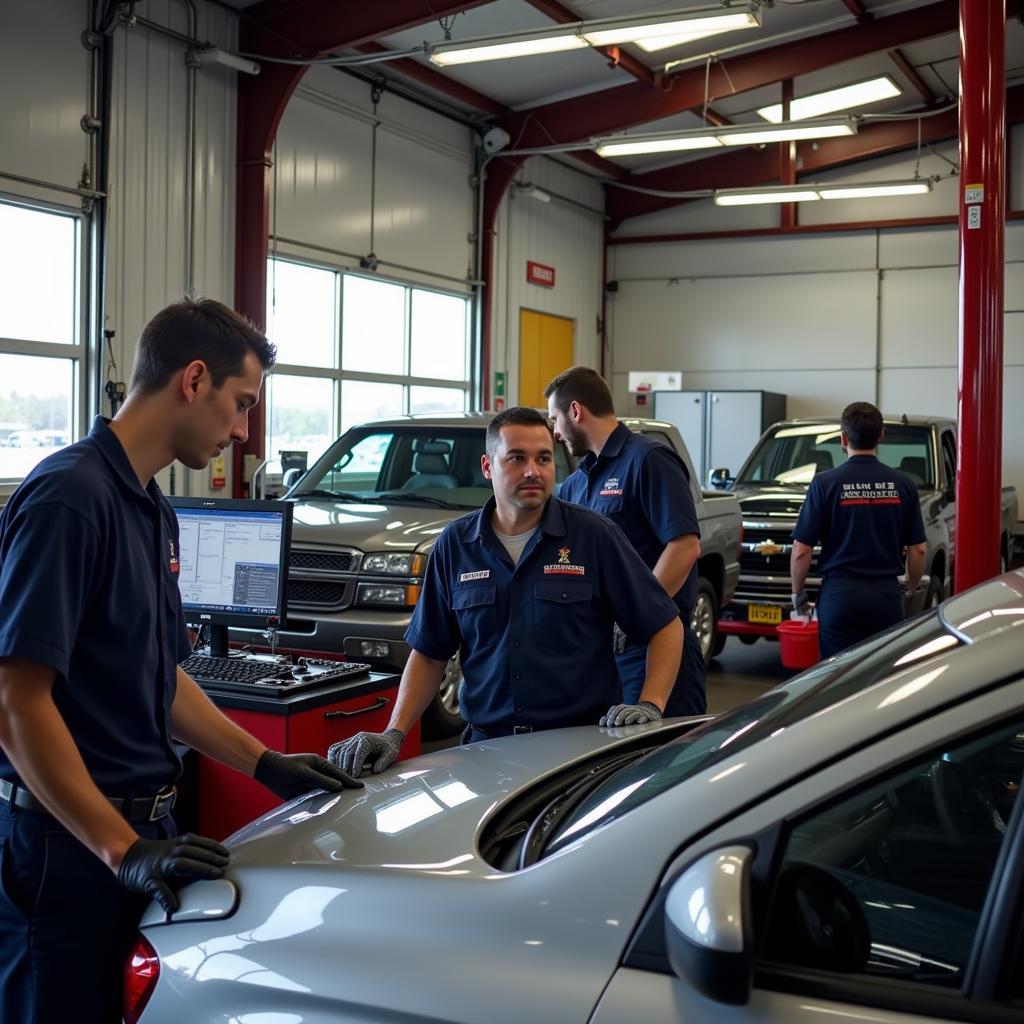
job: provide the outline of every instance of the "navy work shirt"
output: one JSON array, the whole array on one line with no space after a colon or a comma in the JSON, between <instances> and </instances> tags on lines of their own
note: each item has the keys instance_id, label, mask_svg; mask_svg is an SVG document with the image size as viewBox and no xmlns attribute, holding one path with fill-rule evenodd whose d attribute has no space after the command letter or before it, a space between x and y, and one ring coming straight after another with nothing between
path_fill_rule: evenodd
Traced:
<instances>
[{"instance_id":1,"label":"navy work shirt","mask_svg":"<svg viewBox=\"0 0 1024 1024\"><path fill-rule=\"evenodd\" d=\"M619 526L648 568L653 569L668 542L682 535L700 536L695 506L683 462L676 453L664 444L631 431L625 424L620 423L608 438L599 456L589 452L580 460L576 470L563 481L558 492L560 499L590 508L609 518ZM686 624L698 593L698 571L696 563L674 598ZM620 623L630 640L635 638Z\"/></svg>"},{"instance_id":2,"label":"navy work shirt","mask_svg":"<svg viewBox=\"0 0 1024 1024\"><path fill-rule=\"evenodd\" d=\"M181 764L170 743L170 711L176 690L176 666L190 651L178 589L178 530L175 514L154 480L143 489L119 440L100 416L87 437L47 458L25 478L0 515L0 656L24 659L56 670L53 698L98 789L110 796L153 793L179 776ZM13 767L0 750L0 778L19 783Z\"/></svg>"},{"instance_id":3,"label":"navy work shirt","mask_svg":"<svg viewBox=\"0 0 1024 1024\"><path fill-rule=\"evenodd\" d=\"M916 485L907 474L887 466L871 455L855 455L834 469L815 475L793 532L794 539L810 546L822 542L819 566L822 577L897 577L904 572L903 547L925 543L925 532Z\"/></svg>"},{"instance_id":4,"label":"navy work shirt","mask_svg":"<svg viewBox=\"0 0 1024 1024\"><path fill-rule=\"evenodd\" d=\"M618 528L593 512L549 498L537 529L515 566L491 527L494 497L480 510L449 524L440 536L428 564L422 594L405 637L411 647L432 659L447 660L459 649L464 680L461 703L462 716L478 727L523 725L550 726L577 721L594 712L593 721L620 699L620 685L612 649L613 622L646 641L676 617L677 609Z\"/></svg>"}]
</instances>

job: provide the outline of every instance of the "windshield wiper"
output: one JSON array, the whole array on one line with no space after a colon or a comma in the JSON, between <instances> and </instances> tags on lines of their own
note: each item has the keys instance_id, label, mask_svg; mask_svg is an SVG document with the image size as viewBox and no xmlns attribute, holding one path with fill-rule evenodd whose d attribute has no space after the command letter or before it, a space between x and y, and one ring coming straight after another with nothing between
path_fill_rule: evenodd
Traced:
<instances>
[{"instance_id":1,"label":"windshield wiper","mask_svg":"<svg viewBox=\"0 0 1024 1024\"><path fill-rule=\"evenodd\" d=\"M389 492L378 495L376 500L383 501L389 501L399 504L414 504L419 503L450 510L464 510L473 508L476 506L466 506L453 503L437 498L417 493L407 492Z\"/></svg>"},{"instance_id":2,"label":"windshield wiper","mask_svg":"<svg viewBox=\"0 0 1024 1024\"><path fill-rule=\"evenodd\" d=\"M542 856L549 839L553 836L555 828L595 789L611 775L650 751L653 747L632 750L609 761L595 766L587 772L585 776L574 783L548 803L531 823L520 848L518 869L522 869L536 863Z\"/></svg>"},{"instance_id":3,"label":"windshield wiper","mask_svg":"<svg viewBox=\"0 0 1024 1024\"><path fill-rule=\"evenodd\" d=\"M293 496L297 499L312 497L328 498L337 500L341 500L359 503L377 503L378 499L374 496L368 496L364 494L357 494L320 488L299 492Z\"/></svg>"}]
</instances>

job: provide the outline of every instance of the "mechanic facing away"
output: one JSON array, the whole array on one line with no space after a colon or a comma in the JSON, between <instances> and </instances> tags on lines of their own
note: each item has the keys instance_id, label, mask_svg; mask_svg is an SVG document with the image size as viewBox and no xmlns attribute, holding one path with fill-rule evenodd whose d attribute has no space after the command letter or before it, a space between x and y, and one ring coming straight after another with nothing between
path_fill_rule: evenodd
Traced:
<instances>
[{"instance_id":1,"label":"mechanic facing away","mask_svg":"<svg viewBox=\"0 0 1024 1024\"><path fill-rule=\"evenodd\" d=\"M464 680L459 704L467 723L463 743L524 732L584 724L619 726L659 721L678 669L683 635L676 608L617 527L590 511L561 501L552 495L555 479L553 435L545 417L534 409L515 407L498 414L489 424L481 464L484 476L492 482L494 495L482 509L447 525L430 556L420 598L405 637L412 650L404 671L394 712L385 733L360 733L329 748L328 758L354 776L368 768L379 773L396 760L402 740L438 691L449 659L459 650ZM634 700L623 704L612 649L613 626L617 620L648 645L645 680Z\"/></svg>"},{"instance_id":2,"label":"mechanic facing away","mask_svg":"<svg viewBox=\"0 0 1024 1024\"><path fill-rule=\"evenodd\" d=\"M153 478L176 459L191 469L203 469L214 455L248 436L248 410L258 402L264 375L276 353L261 332L235 312L215 301L186 299L159 312L142 331L127 401L111 422L98 416L89 436L41 461L17 489L0 515L0 1021L7 1022L114 1024L121 1020L122 969L143 909L152 896L170 913L179 905L175 889L191 879L219 877L228 862L228 850L212 839L177 832L171 815L181 763L171 741L175 739L256 779L285 800L319 787L333 791L359 784L316 755L272 752L221 714L177 663L191 653L178 588L178 532L175 514Z\"/></svg>"},{"instance_id":3,"label":"mechanic facing away","mask_svg":"<svg viewBox=\"0 0 1024 1024\"><path fill-rule=\"evenodd\" d=\"M577 366L563 372L548 383L544 391L556 438L563 440L580 464L561 484L558 497L601 513L621 528L636 551L675 603L684 631L684 648L680 671L665 710L666 716L697 715L706 712L705 666L698 639L689 624L699 585L697 563L700 553L700 532L693 498L683 461L668 446L633 432L615 416L611 392L605 380L592 368ZM642 637L626 631L617 634L617 664L626 703L635 701L643 684L646 647Z\"/></svg>"},{"instance_id":4,"label":"mechanic facing away","mask_svg":"<svg viewBox=\"0 0 1024 1024\"><path fill-rule=\"evenodd\" d=\"M794 611L805 614L809 607L805 586L814 545L820 541L819 571L822 579L818 607L820 655L825 659L903 620L904 608L900 578L906 571L908 593L914 593L921 578L926 558L925 532L916 485L908 475L877 460L878 445L884 434L881 412L868 402L848 404L841 416L841 442L849 457L843 465L814 476L793 533L791 568Z\"/></svg>"}]
</instances>

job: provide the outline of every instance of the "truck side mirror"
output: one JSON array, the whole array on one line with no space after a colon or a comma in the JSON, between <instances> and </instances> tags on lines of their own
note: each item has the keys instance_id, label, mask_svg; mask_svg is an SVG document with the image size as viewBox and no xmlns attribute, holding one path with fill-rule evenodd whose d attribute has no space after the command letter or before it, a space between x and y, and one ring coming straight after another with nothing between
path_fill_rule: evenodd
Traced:
<instances>
[{"instance_id":1,"label":"truck side mirror","mask_svg":"<svg viewBox=\"0 0 1024 1024\"><path fill-rule=\"evenodd\" d=\"M708 998L724 1004L743 1005L748 1002L752 985L753 943L750 892L750 878L753 850L746 846L735 845L720 848L704 855L673 882L666 898L664 926L668 959L675 975Z\"/></svg>"},{"instance_id":2,"label":"truck side mirror","mask_svg":"<svg viewBox=\"0 0 1024 1024\"><path fill-rule=\"evenodd\" d=\"M716 489L725 490L729 488L733 481L728 468L722 467L711 470L709 477L710 486Z\"/></svg>"},{"instance_id":3,"label":"truck side mirror","mask_svg":"<svg viewBox=\"0 0 1024 1024\"><path fill-rule=\"evenodd\" d=\"M304 474L304 471L296 467L285 470L282 480L282 486L287 493L301 478Z\"/></svg>"}]
</instances>

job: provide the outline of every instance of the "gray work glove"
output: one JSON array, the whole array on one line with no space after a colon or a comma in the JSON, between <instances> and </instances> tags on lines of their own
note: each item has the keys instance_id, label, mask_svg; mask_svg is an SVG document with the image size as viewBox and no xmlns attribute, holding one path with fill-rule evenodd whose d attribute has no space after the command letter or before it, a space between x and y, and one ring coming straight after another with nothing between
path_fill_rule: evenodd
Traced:
<instances>
[{"instance_id":1,"label":"gray work glove","mask_svg":"<svg viewBox=\"0 0 1024 1024\"><path fill-rule=\"evenodd\" d=\"M339 793L346 788L361 788L362 784L319 755L308 753L286 755L276 751L266 750L259 759L253 777L283 800L288 800L318 789Z\"/></svg>"},{"instance_id":2,"label":"gray work glove","mask_svg":"<svg viewBox=\"0 0 1024 1024\"><path fill-rule=\"evenodd\" d=\"M810 615L810 605L806 589L802 589L800 592L791 594L792 607L795 613L799 615Z\"/></svg>"},{"instance_id":3,"label":"gray work glove","mask_svg":"<svg viewBox=\"0 0 1024 1024\"><path fill-rule=\"evenodd\" d=\"M637 704L621 704L613 705L599 721L599 725L605 727L620 727L630 725L642 725L662 720L662 713L655 704L648 701L642 701Z\"/></svg>"},{"instance_id":4,"label":"gray work glove","mask_svg":"<svg viewBox=\"0 0 1024 1024\"><path fill-rule=\"evenodd\" d=\"M400 748L406 734L394 727L383 733L361 732L346 740L333 744L328 751L328 760L357 779L367 768L376 774L382 772L398 759Z\"/></svg>"},{"instance_id":5,"label":"gray work glove","mask_svg":"<svg viewBox=\"0 0 1024 1024\"><path fill-rule=\"evenodd\" d=\"M161 839L139 838L126 852L117 872L117 882L129 891L155 898L167 914L173 913L180 905L174 888L191 880L220 878L229 860L229 849L212 839L188 833L182 835Z\"/></svg>"},{"instance_id":6,"label":"gray work glove","mask_svg":"<svg viewBox=\"0 0 1024 1024\"><path fill-rule=\"evenodd\" d=\"M613 639L612 643L613 649L613 653L618 654L624 653L626 646L626 635L617 623L613 625Z\"/></svg>"}]
</instances>

